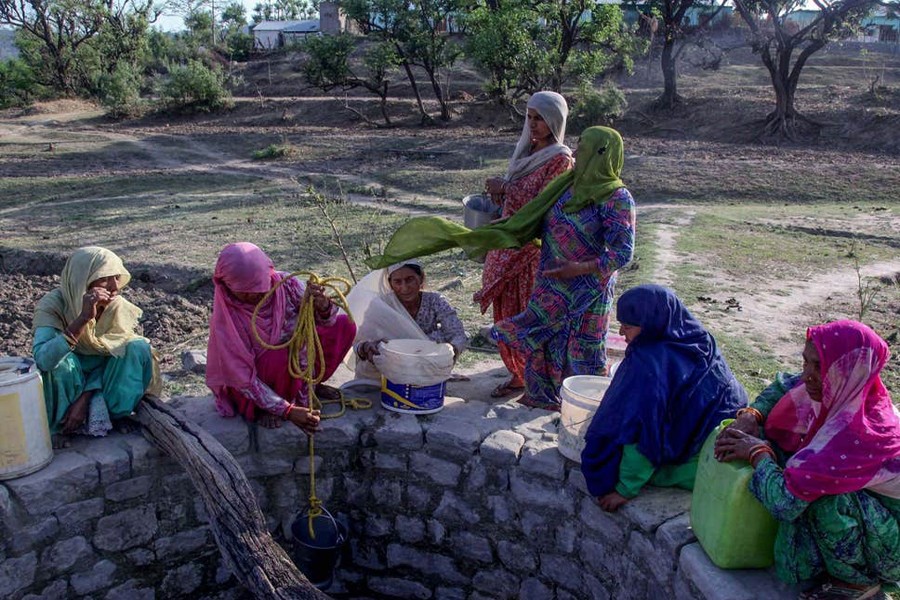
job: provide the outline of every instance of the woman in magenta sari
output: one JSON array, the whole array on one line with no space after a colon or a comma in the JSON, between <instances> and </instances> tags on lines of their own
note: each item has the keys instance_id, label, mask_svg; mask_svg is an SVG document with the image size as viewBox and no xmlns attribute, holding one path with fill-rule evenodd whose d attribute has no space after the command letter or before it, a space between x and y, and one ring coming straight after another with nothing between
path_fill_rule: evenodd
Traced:
<instances>
[{"instance_id":1,"label":"woman in magenta sari","mask_svg":"<svg viewBox=\"0 0 900 600\"><path fill-rule=\"evenodd\" d=\"M255 307L273 287L287 277L287 273L276 271L270 258L257 246L244 242L227 245L219 254L213 279L215 288L208 349L207 384L214 393L218 412L225 417L240 415L250 422L258 420L265 427L279 427L282 420L289 421L309 433L316 431L319 421L319 411L311 409L306 381L290 376L288 349L268 350L259 343L251 329L251 320ZM325 380L330 377L350 348L356 331L354 323L334 305L318 285L305 283L292 276L272 294L257 314L256 327L261 338L269 345L283 344L293 334L303 300L308 295L313 299L317 329L324 350ZM334 388L319 384L315 390L317 397L331 399L338 393ZM301 367L305 367L305 353L301 353Z\"/></svg>"},{"instance_id":2,"label":"woman in magenta sari","mask_svg":"<svg viewBox=\"0 0 900 600\"><path fill-rule=\"evenodd\" d=\"M803 356L805 366L801 375L781 375L749 408L742 410L734 424L721 433L715 447L719 460L748 460L755 468L749 489L780 523L775 545L776 571L780 578L792 583L823 577L824 581L815 589L800 596L807 599L868 598L877 594L882 583L900 581L900 416L879 376L890 355L886 342L867 326L854 321L840 321L809 328Z\"/></svg>"}]
</instances>

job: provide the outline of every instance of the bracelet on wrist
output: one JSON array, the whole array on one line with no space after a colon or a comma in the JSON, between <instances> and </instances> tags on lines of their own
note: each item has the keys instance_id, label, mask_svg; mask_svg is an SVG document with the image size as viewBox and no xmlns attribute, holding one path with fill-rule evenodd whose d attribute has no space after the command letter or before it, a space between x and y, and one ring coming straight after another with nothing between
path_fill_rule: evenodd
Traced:
<instances>
[{"instance_id":1,"label":"bracelet on wrist","mask_svg":"<svg viewBox=\"0 0 900 600\"><path fill-rule=\"evenodd\" d=\"M764 420L764 417L760 411L754 408L750 407L746 407L739 409L736 413L736 418L746 414L752 415L758 424L762 424Z\"/></svg>"},{"instance_id":2,"label":"bracelet on wrist","mask_svg":"<svg viewBox=\"0 0 900 600\"><path fill-rule=\"evenodd\" d=\"M284 420L288 420L289 418L290 413L295 406L296 406L296 402L291 402L285 410L282 415L282 419Z\"/></svg>"},{"instance_id":3,"label":"bracelet on wrist","mask_svg":"<svg viewBox=\"0 0 900 600\"><path fill-rule=\"evenodd\" d=\"M775 457L773 449L767 444L759 444L751 448L748 458L748 462L753 466L755 466L756 459L764 455L769 455L774 461Z\"/></svg>"}]
</instances>

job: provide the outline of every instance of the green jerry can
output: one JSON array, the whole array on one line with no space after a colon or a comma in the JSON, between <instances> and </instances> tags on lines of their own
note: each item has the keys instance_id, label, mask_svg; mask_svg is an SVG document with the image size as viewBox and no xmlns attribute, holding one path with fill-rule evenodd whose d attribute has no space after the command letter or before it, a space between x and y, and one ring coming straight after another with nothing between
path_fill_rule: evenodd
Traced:
<instances>
[{"instance_id":1,"label":"green jerry can","mask_svg":"<svg viewBox=\"0 0 900 600\"><path fill-rule=\"evenodd\" d=\"M772 565L774 561L773 549L778 526L772 516L749 491L748 485L754 470L745 460L726 463L717 461L714 456L715 437L734 419L724 420L709 436L702 447L692 498L690 518L694 534L713 563L722 569L764 568Z\"/></svg>"}]
</instances>

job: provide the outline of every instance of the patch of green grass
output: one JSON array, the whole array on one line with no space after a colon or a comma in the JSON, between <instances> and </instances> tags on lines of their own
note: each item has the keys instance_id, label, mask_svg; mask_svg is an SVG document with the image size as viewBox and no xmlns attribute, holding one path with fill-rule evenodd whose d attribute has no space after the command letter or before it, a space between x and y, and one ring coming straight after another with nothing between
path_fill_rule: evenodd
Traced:
<instances>
[{"instance_id":1,"label":"patch of green grass","mask_svg":"<svg viewBox=\"0 0 900 600\"><path fill-rule=\"evenodd\" d=\"M900 185L900 170L891 167L888 159L877 159L842 164L837 156L813 164L804 159L804 168L798 168L796 156L786 155L766 160L748 160L746 156L723 156L714 161L703 155L692 154L687 156L648 156L626 162L626 173L630 188L639 202L654 201L670 201L674 198L720 205L731 203L807 204L814 203L835 204L836 198L855 203L860 201L896 205L895 191Z\"/></svg>"},{"instance_id":2,"label":"patch of green grass","mask_svg":"<svg viewBox=\"0 0 900 600\"><path fill-rule=\"evenodd\" d=\"M682 231L677 240L678 251L696 257L699 264L714 264L717 269L747 282L770 280L775 273L779 279L789 280L793 278L807 279L811 272L822 271L850 265L847 255L849 240L828 235L794 231L772 224L750 222L733 218L724 211L697 213L690 227ZM856 243L871 261L896 255L896 249L858 239Z\"/></svg>"},{"instance_id":3,"label":"patch of green grass","mask_svg":"<svg viewBox=\"0 0 900 600\"><path fill-rule=\"evenodd\" d=\"M739 337L725 334L721 332L712 331L719 348L736 377L746 390L751 401L772 381L776 372L785 370L785 366L773 358L769 353L755 348Z\"/></svg>"},{"instance_id":4,"label":"patch of green grass","mask_svg":"<svg viewBox=\"0 0 900 600\"><path fill-rule=\"evenodd\" d=\"M397 188L411 192L420 192L424 195L435 196L451 200L456 199L462 200L466 195L477 193L484 188L484 179L500 174L495 170L451 170L415 168L409 169L386 171L376 174L376 178L381 181L384 185Z\"/></svg>"},{"instance_id":5,"label":"patch of green grass","mask_svg":"<svg viewBox=\"0 0 900 600\"><path fill-rule=\"evenodd\" d=\"M66 202L105 199L132 199L145 196L158 197L208 193L212 194L233 189L260 189L268 184L259 178L243 175L225 175L209 173L187 173L174 175L162 174L130 175L126 177L109 176L89 177L45 177L0 178L0 209L32 207L36 205L59 205Z\"/></svg>"},{"instance_id":6,"label":"patch of green grass","mask_svg":"<svg viewBox=\"0 0 900 600\"><path fill-rule=\"evenodd\" d=\"M252 156L254 160L270 160L286 158L295 158L299 153L298 148L292 144L286 142L279 144L272 144L262 149L253 152Z\"/></svg>"},{"instance_id":7,"label":"patch of green grass","mask_svg":"<svg viewBox=\"0 0 900 600\"><path fill-rule=\"evenodd\" d=\"M658 249L655 243L656 238L657 224L638 219L636 230L634 255L631 263L619 272L617 283L617 296L626 290L641 284L654 283L658 256Z\"/></svg>"}]
</instances>

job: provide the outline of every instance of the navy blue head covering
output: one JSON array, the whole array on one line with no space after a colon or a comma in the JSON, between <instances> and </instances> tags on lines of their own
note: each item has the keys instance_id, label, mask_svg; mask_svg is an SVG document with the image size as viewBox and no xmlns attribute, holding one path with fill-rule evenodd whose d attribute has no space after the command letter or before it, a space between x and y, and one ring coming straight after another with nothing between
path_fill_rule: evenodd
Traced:
<instances>
[{"instance_id":1,"label":"navy blue head covering","mask_svg":"<svg viewBox=\"0 0 900 600\"><path fill-rule=\"evenodd\" d=\"M625 358L619 367L588 429L585 448L582 454L582 470L590 493L599 496L612 492L617 482L623 446L633 444L656 467L682 464L698 453L706 437L723 419L732 417L737 409L747 404L746 392L736 379L718 350L714 339L683 305L672 290L656 285L642 285L623 293L617 304L617 317L620 322L641 327L641 332L627 347Z\"/></svg>"}]
</instances>

